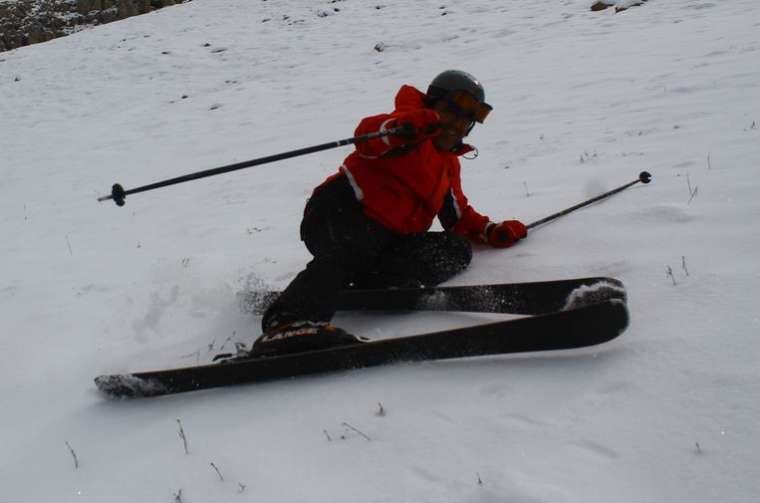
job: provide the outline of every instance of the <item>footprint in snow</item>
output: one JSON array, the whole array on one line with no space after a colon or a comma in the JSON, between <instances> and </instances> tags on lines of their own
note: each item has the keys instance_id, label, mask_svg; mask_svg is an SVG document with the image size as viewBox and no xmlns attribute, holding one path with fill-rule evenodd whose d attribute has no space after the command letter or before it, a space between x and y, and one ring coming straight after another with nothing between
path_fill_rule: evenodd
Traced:
<instances>
[{"instance_id":1,"label":"footprint in snow","mask_svg":"<svg viewBox=\"0 0 760 503\"><path fill-rule=\"evenodd\" d=\"M600 443L589 440L583 440L579 442L576 442L575 445L584 451L590 453L595 456L607 459L615 459L619 458L619 453L613 449L606 446Z\"/></svg>"}]
</instances>

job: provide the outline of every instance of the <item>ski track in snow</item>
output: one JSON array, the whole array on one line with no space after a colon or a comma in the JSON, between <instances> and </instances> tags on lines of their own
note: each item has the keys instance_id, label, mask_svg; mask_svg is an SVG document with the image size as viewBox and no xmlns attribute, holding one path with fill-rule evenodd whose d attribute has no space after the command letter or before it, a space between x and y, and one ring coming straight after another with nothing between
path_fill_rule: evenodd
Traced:
<instances>
[{"instance_id":1,"label":"ski track in snow","mask_svg":"<svg viewBox=\"0 0 760 503\"><path fill-rule=\"evenodd\" d=\"M760 162L759 16L757 0L722 2L655 0L620 14L589 12L588 0L443 3L424 0L267 2L198 0L0 55L0 305L0 486L7 501L173 501L181 488L183 501L323 501L524 502L754 501L760 490L758 293L757 166ZM283 288L309 258L298 236L299 215L312 188L335 170L349 150L339 149L129 197L124 208L96 201L115 181L133 187L178 175L350 136L361 117L390 110L396 89L405 82L423 88L434 75L450 66L465 69L482 79L495 112L470 137L481 153L476 161L463 161L463 187L475 208L495 219L518 218L528 223L651 172L654 180L534 230L524 242L508 250L476 249L473 265L450 284L529 281L599 275L616 276L626 284L632 326L609 345L559 354L483 358L403 365L137 401L104 401L91 382L95 375L202 362L258 335L259 318L240 310L240 291ZM368 337L389 337L499 319L489 315L423 313L390 317L341 312L335 322ZM190 447L185 456L176 421L180 419ZM76 470L66 441L78 455Z\"/></svg>"}]
</instances>

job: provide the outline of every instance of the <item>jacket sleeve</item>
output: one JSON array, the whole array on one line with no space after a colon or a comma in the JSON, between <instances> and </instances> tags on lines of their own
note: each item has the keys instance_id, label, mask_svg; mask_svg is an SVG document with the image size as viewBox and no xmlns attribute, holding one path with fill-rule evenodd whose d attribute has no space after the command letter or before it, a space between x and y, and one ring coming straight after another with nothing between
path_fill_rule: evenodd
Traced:
<instances>
[{"instance_id":1,"label":"jacket sleeve","mask_svg":"<svg viewBox=\"0 0 760 503\"><path fill-rule=\"evenodd\" d=\"M388 129L395 127L395 121L399 113L395 112L391 114L382 114L366 118L361 121L355 131L355 136L365 135L369 133L382 132ZM370 159L378 158L387 153L394 148L389 141L388 136L355 143L356 149L360 156Z\"/></svg>"},{"instance_id":2,"label":"jacket sleeve","mask_svg":"<svg viewBox=\"0 0 760 503\"><path fill-rule=\"evenodd\" d=\"M490 221L489 217L480 214L469 204L467 198L464 194L461 187L461 180L459 174L459 167L458 164L451 176L451 185L449 193L446 194L442 208L438 215L440 221L444 229L452 231L458 234L463 235L476 242L487 243L486 230Z\"/></svg>"}]
</instances>

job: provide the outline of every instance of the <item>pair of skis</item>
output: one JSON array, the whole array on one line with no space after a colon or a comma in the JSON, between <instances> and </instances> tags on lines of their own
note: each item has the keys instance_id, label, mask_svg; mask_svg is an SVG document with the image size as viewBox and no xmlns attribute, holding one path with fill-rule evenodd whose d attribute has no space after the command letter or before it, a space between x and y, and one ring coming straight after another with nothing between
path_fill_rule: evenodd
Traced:
<instances>
[{"instance_id":1,"label":"pair of skis","mask_svg":"<svg viewBox=\"0 0 760 503\"><path fill-rule=\"evenodd\" d=\"M341 293L339 303L340 310L377 311L449 311L505 313L531 315L525 318L482 324L468 327L381 340L321 350L261 358L236 357L219 363L182 368L125 374L99 376L95 380L97 387L110 397L146 397L297 376L405 362L578 348L600 344L615 338L624 331L628 324L625 288L619 280L605 277L591 277L556 281L410 289L368 290L347 290Z\"/></svg>"}]
</instances>

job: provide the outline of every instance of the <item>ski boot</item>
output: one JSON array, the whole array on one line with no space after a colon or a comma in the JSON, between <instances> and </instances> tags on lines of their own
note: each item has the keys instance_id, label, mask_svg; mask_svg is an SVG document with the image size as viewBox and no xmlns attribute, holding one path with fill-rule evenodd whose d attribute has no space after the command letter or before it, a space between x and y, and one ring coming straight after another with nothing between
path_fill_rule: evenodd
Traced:
<instances>
[{"instance_id":1,"label":"ski boot","mask_svg":"<svg viewBox=\"0 0 760 503\"><path fill-rule=\"evenodd\" d=\"M263 334L254 342L250 352L250 358L265 357L324 349L361 343L365 341L327 322L299 321L284 324Z\"/></svg>"}]
</instances>

